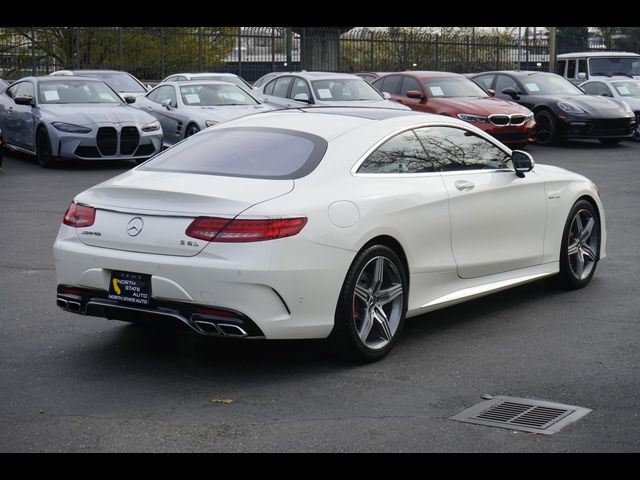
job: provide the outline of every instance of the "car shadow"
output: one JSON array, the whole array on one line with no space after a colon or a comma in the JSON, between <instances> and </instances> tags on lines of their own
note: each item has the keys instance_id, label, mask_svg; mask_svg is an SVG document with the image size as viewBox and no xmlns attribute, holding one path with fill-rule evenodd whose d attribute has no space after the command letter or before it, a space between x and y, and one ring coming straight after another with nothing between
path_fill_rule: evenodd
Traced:
<instances>
[{"instance_id":1,"label":"car shadow","mask_svg":"<svg viewBox=\"0 0 640 480\"><path fill-rule=\"evenodd\" d=\"M54 167L48 170L55 171L68 171L72 170L85 171L116 170L127 170L136 166L135 162L131 160L105 160L91 161L69 160L57 161ZM26 153L3 150L5 157L5 161L10 158L24 164L30 164L41 169L35 156L26 154Z\"/></svg>"},{"instance_id":2,"label":"car shadow","mask_svg":"<svg viewBox=\"0 0 640 480\"><path fill-rule=\"evenodd\" d=\"M124 324L107 337L101 336L93 345L86 345L76 352L83 357L83 362L94 362L104 374L119 374L125 364L127 373L162 375L168 377L181 377L187 373L191 376L206 378L243 378L249 381L274 375L305 375L311 372L335 372L362 368L366 369L372 366L349 362L336 357L322 340L236 340L199 336L184 327L149 327L132 324ZM486 328L486 322L491 321L492 313L505 315L515 306L521 308L529 303L539 302L541 297L560 294L549 288L542 282L536 282L406 320L403 336L387 359L402 353L403 346L422 341L427 349L430 338L443 331L456 329L476 321L478 328Z\"/></svg>"}]
</instances>

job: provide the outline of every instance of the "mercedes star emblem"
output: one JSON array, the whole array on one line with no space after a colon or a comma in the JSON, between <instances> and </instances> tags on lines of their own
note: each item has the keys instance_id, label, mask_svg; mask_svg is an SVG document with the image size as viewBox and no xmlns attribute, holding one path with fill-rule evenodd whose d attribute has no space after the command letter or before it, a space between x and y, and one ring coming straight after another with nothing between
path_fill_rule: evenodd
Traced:
<instances>
[{"instance_id":1,"label":"mercedes star emblem","mask_svg":"<svg viewBox=\"0 0 640 480\"><path fill-rule=\"evenodd\" d=\"M143 219L140 217L133 217L128 223L127 231L128 235L134 237L138 235L142 231L144 224Z\"/></svg>"}]
</instances>

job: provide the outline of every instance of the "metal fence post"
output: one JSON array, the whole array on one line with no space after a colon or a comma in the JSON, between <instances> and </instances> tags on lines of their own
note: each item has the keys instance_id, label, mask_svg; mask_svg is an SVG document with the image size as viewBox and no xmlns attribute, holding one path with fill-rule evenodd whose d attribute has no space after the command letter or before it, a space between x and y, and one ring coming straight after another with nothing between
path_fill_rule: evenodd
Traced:
<instances>
[{"instance_id":1,"label":"metal fence post","mask_svg":"<svg viewBox=\"0 0 640 480\"><path fill-rule=\"evenodd\" d=\"M408 56L407 47L407 34L408 33L404 32L403 37L403 70L407 70L408 61L407 56Z\"/></svg>"},{"instance_id":2,"label":"metal fence post","mask_svg":"<svg viewBox=\"0 0 640 480\"><path fill-rule=\"evenodd\" d=\"M119 35L119 66L120 70L123 70L123 40L122 27L118 27Z\"/></svg>"},{"instance_id":3,"label":"metal fence post","mask_svg":"<svg viewBox=\"0 0 640 480\"><path fill-rule=\"evenodd\" d=\"M165 77L165 54L164 50L165 44L164 46L165 40L165 34L164 27L160 27L160 39L161 45L160 43L161 50L160 48L161 62L161 79Z\"/></svg>"},{"instance_id":4,"label":"metal fence post","mask_svg":"<svg viewBox=\"0 0 640 480\"><path fill-rule=\"evenodd\" d=\"M498 37L496 37L496 70L500 70L500 38Z\"/></svg>"},{"instance_id":5,"label":"metal fence post","mask_svg":"<svg viewBox=\"0 0 640 480\"><path fill-rule=\"evenodd\" d=\"M79 39L80 32L79 27L75 27L75 36L74 40L75 45L76 69L80 69L80 37Z\"/></svg>"},{"instance_id":6,"label":"metal fence post","mask_svg":"<svg viewBox=\"0 0 640 480\"><path fill-rule=\"evenodd\" d=\"M373 71L374 69L374 33L372 30L370 33L369 31L370 39L370 70Z\"/></svg>"},{"instance_id":7,"label":"metal fence post","mask_svg":"<svg viewBox=\"0 0 640 480\"><path fill-rule=\"evenodd\" d=\"M201 27L198 27L198 57L199 71L202 72L203 70L203 51L202 46L203 36Z\"/></svg>"},{"instance_id":8,"label":"metal fence post","mask_svg":"<svg viewBox=\"0 0 640 480\"><path fill-rule=\"evenodd\" d=\"M439 34L436 34L435 39L435 68L433 69L438 70L439 68Z\"/></svg>"},{"instance_id":9,"label":"metal fence post","mask_svg":"<svg viewBox=\"0 0 640 480\"><path fill-rule=\"evenodd\" d=\"M470 38L467 34L466 38L465 47L465 68L466 72L469 72L470 64Z\"/></svg>"},{"instance_id":10,"label":"metal fence post","mask_svg":"<svg viewBox=\"0 0 640 480\"><path fill-rule=\"evenodd\" d=\"M32 76L36 76L36 68L35 47L35 30L32 26L31 29L31 45L32 67Z\"/></svg>"},{"instance_id":11,"label":"metal fence post","mask_svg":"<svg viewBox=\"0 0 640 480\"><path fill-rule=\"evenodd\" d=\"M274 71L276 70L275 65L275 27L272 27L271 30L271 70Z\"/></svg>"},{"instance_id":12,"label":"metal fence post","mask_svg":"<svg viewBox=\"0 0 640 480\"><path fill-rule=\"evenodd\" d=\"M237 48L238 52L238 76L242 76L242 54L241 50L242 42L242 38L241 31L242 27L238 27L238 41L237 39L238 44Z\"/></svg>"}]
</instances>

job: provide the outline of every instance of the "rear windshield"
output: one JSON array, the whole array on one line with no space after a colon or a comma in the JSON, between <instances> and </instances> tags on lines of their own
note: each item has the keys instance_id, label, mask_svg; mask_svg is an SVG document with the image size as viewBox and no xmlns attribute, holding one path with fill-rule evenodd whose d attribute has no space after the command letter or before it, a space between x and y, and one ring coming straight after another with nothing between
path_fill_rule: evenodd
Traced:
<instances>
[{"instance_id":1,"label":"rear windshield","mask_svg":"<svg viewBox=\"0 0 640 480\"><path fill-rule=\"evenodd\" d=\"M326 152L327 142L322 138L311 134L285 129L250 127L214 128L199 133L158 155L138 169L146 171L158 171L269 179L296 179L307 175L315 169Z\"/></svg>"}]
</instances>

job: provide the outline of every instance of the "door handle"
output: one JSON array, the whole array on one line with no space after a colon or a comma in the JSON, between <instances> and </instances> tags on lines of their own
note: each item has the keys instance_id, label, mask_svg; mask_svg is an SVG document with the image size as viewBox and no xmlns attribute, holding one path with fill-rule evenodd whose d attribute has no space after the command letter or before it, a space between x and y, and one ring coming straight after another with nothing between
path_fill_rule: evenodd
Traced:
<instances>
[{"instance_id":1,"label":"door handle","mask_svg":"<svg viewBox=\"0 0 640 480\"><path fill-rule=\"evenodd\" d=\"M149 110L153 110L153 108L154 107L150 106L145 107Z\"/></svg>"},{"instance_id":2,"label":"door handle","mask_svg":"<svg viewBox=\"0 0 640 480\"><path fill-rule=\"evenodd\" d=\"M459 180L455 182L455 186L458 190L463 192L466 191L470 191L474 189L475 188L475 184L471 182L463 180Z\"/></svg>"}]
</instances>

